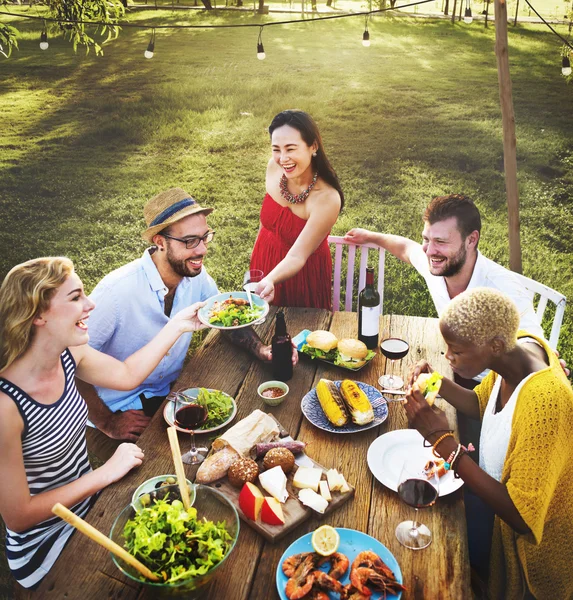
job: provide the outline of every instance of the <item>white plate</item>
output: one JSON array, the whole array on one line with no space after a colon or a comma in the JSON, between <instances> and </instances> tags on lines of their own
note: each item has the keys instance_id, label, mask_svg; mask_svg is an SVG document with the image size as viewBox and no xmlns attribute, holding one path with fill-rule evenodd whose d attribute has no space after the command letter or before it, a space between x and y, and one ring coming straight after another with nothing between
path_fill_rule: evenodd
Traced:
<instances>
[{"instance_id":1,"label":"white plate","mask_svg":"<svg viewBox=\"0 0 573 600\"><path fill-rule=\"evenodd\" d=\"M249 323L241 325L227 327L218 325L209 324L209 318L214 302L223 302L231 297L236 298L243 299L248 301L247 293L243 291L236 291L234 292L228 292L219 294L208 299L205 306L204 306L198 311L197 315L200 321L208 327L223 330L233 330L251 326L259 323L265 318L269 311L269 304L257 295L251 292L251 297L254 304L264 309L258 319Z\"/></svg>"},{"instance_id":2,"label":"white plate","mask_svg":"<svg viewBox=\"0 0 573 600\"><path fill-rule=\"evenodd\" d=\"M174 413L175 409L175 404L173 400L169 400L165 405L163 413L164 419L170 426L174 426L179 431L185 433L189 433L189 430L179 427L175 422L175 417ZM221 424L211 428L205 429L199 429L195 430L195 434L198 435L212 432L222 428L229 424L235 417L237 410L237 406L235 400L227 394L221 392L230 398L231 398L232 404L232 408L227 419ZM201 388L190 388L182 391L183 394L197 397L197 396ZM208 389L209 392L219 391L221 390Z\"/></svg>"},{"instance_id":3,"label":"white plate","mask_svg":"<svg viewBox=\"0 0 573 600\"><path fill-rule=\"evenodd\" d=\"M368 449L367 458L368 465L372 473L378 481L390 489L397 492L398 482L404 459L419 456L420 464L424 465L428 460L435 459L432 453L432 448L424 448L423 443L423 438L418 431L410 429L403 429L389 432L375 439ZM459 489L463 484L463 479L455 479L453 471L449 471L440 478L439 496L447 495Z\"/></svg>"}]
</instances>

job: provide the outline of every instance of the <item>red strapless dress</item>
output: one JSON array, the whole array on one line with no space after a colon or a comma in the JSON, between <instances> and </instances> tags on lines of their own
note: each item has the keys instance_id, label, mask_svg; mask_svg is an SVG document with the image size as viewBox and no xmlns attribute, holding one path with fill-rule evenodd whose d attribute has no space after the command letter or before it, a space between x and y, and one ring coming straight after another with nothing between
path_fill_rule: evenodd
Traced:
<instances>
[{"instance_id":1,"label":"red strapless dress","mask_svg":"<svg viewBox=\"0 0 573 600\"><path fill-rule=\"evenodd\" d=\"M268 194L265 195L260 215L261 227L251 256L250 269L261 269L266 276L279 263L283 260L305 226L307 221L295 215L290 209L279 204ZM275 286L273 305L332 309L332 261L328 243L326 237L317 249L308 259L302 270L290 279Z\"/></svg>"}]
</instances>

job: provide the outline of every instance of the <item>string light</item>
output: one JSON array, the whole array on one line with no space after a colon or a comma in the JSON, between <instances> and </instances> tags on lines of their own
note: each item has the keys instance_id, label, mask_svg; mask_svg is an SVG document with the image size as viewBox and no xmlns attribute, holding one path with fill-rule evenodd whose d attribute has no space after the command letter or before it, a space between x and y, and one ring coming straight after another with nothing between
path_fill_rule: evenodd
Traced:
<instances>
[{"instance_id":1,"label":"string light","mask_svg":"<svg viewBox=\"0 0 573 600\"><path fill-rule=\"evenodd\" d=\"M260 29L257 44L257 58L260 60L264 60L266 57L263 44L262 42L262 38L263 26L261 26Z\"/></svg>"},{"instance_id":2,"label":"string light","mask_svg":"<svg viewBox=\"0 0 573 600\"><path fill-rule=\"evenodd\" d=\"M473 23L473 18L470 6L470 0L466 0L466 6L464 16L464 23L469 24Z\"/></svg>"},{"instance_id":3,"label":"string light","mask_svg":"<svg viewBox=\"0 0 573 600\"><path fill-rule=\"evenodd\" d=\"M49 46L46 28L44 26L44 28L41 34L40 41L39 45L42 50L47 50Z\"/></svg>"},{"instance_id":4,"label":"string light","mask_svg":"<svg viewBox=\"0 0 573 600\"><path fill-rule=\"evenodd\" d=\"M153 58L154 54L155 36L155 29L153 29L152 32L150 40L147 48L145 52L144 51L144 56L147 60Z\"/></svg>"},{"instance_id":5,"label":"string light","mask_svg":"<svg viewBox=\"0 0 573 600\"><path fill-rule=\"evenodd\" d=\"M567 56L563 56L562 61L562 75L566 77L570 76L572 72L572 70L569 57Z\"/></svg>"},{"instance_id":6,"label":"string light","mask_svg":"<svg viewBox=\"0 0 573 600\"><path fill-rule=\"evenodd\" d=\"M368 19L369 15L367 15L365 19L365 30L363 34L362 40L362 44L365 48L370 46L370 37L368 29Z\"/></svg>"}]
</instances>

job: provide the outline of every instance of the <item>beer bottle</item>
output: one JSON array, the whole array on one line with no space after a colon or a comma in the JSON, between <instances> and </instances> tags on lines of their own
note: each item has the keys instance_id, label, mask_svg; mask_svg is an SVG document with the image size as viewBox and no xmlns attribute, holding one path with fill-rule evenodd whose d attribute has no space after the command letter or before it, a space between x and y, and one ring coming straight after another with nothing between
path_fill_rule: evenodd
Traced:
<instances>
[{"instance_id":1,"label":"beer bottle","mask_svg":"<svg viewBox=\"0 0 573 600\"><path fill-rule=\"evenodd\" d=\"M278 311L276 315L276 322L275 333L272 339L272 363L274 379L285 382L289 380L293 376L292 353L292 348L291 337L287 332L284 311Z\"/></svg>"},{"instance_id":2,"label":"beer bottle","mask_svg":"<svg viewBox=\"0 0 573 600\"><path fill-rule=\"evenodd\" d=\"M380 305L380 296L374 285L374 268L367 268L366 273L366 283L365 288L361 290L358 300L358 310L359 314L358 327L358 339L366 344L367 348L372 349L378 347Z\"/></svg>"}]
</instances>

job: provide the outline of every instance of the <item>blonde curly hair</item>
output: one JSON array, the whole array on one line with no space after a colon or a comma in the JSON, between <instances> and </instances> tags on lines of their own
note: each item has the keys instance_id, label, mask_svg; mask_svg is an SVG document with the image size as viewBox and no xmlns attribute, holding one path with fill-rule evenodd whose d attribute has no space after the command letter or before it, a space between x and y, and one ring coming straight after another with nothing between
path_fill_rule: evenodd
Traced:
<instances>
[{"instance_id":1,"label":"blonde curly hair","mask_svg":"<svg viewBox=\"0 0 573 600\"><path fill-rule=\"evenodd\" d=\"M0 373L24 354L29 347L33 339L34 333L33 321L40 314L48 309L52 298L57 290L74 271L73 262L66 257L45 257L28 261L16 266L8 272L0 288Z\"/></svg>"},{"instance_id":2,"label":"blonde curly hair","mask_svg":"<svg viewBox=\"0 0 573 600\"><path fill-rule=\"evenodd\" d=\"M440 318L440 324L444 324L457 336L464 340L480 346L497 337L503 340L507 350L513 349L517 342L517 333L520 321L520 315L517 307L512 299L495 289L489 288L474 288L455 297L448 305Z\"/></svg>"}]
</instances>

